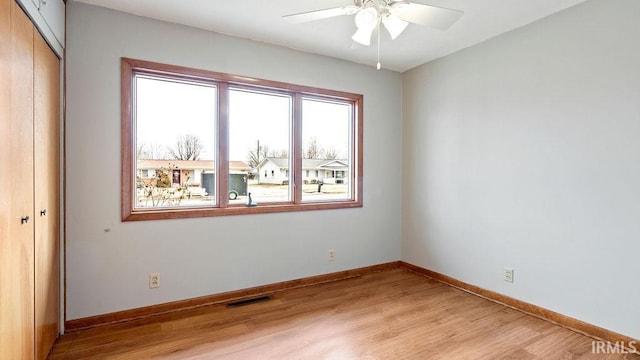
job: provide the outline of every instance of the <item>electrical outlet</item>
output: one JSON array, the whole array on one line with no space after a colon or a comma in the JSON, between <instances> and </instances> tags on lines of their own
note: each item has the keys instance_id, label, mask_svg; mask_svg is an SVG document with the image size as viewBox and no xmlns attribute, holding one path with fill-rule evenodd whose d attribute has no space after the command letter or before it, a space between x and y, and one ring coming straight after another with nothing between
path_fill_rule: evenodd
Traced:
<instances>
[{"instance_id":1,"label":"electrical outlet","mask_svg":"<svg viewBox=\"0 0 640 360\"><path fill-rule=\"evenodd\" d=\"M160 274L158 273L151 273L149 276L149 288L151 289L160 287Z\"/></svg>"},{"instance_id":2,"label":"electrical outlet","mask_svg":"<svg viewBox=\"0 0 640 360\"><path fill-rule=\"evenodd\" d=\"M504 271L504 281L507 282L513 283L514 281L514 270L510 268L506 268L505 266Z\"/></svg>"},{"instance_id":3,"label":"electrical outlet","mask_svg":"<svg viewBox=\"0 0 640 360\"><path fill-rule=\"evenodd\" d=\"M335 259L335 251L333 250L329 250L328 253L328 261L334 261Z\"/></svg>"}]
</instances>

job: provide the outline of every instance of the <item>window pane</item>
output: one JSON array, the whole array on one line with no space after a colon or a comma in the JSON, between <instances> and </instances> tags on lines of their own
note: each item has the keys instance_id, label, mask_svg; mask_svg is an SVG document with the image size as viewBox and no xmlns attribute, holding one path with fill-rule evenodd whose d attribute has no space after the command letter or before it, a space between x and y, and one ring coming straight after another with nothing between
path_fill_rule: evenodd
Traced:
<instances>
[{"instance_id":1,"label":"window pane","mask_svg":"<svg viewBox=\"0 0 640 360\"><path fill-rule=\"evenodd\" d=\"M217 114L216 87L208 85L137 75L135 79L135 123L136 175L135 208L156 208L198 206L198 207L216 205L214 175L216 112Z\"/></svg>"},{"instance_id":2,"label":"window pane","mask_svg":"<svg viewBox=\"0 0 640 360\"><path fill-rule=\"evenodd\" d=\"M240 89L231 89L229 96L229 197L231 204L247 204L249 192L253 203L286 202L291 200L291 185L289 170L291 162L290 152L290 132L292 100L290 96L249 91Z\"/></svg>"},{"instance_id":3,"label":"window pane","mask_svg":"<svg viewBox=\"0 0 640 360\"><path fill-rule=\"evenodd\" d=\"M352 165L351 143L353 123L353 116L352 105L349 103L326 101L305 98L302 102L302 162L303 182L302 201L321 201L351 198L351 173Z\"/></svg>"}]
</instances>

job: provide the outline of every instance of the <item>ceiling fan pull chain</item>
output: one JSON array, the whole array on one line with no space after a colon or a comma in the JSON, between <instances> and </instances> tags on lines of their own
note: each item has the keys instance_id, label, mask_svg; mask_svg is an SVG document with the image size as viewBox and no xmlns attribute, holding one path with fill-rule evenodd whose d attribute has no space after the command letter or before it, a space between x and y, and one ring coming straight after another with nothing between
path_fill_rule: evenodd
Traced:
<instances>
[{"instance_id":1,"label":"ceiling fan pull chain","mask_svg":"<svg viewBox=\"0 0 640 360\"><path fill-rule=\"evenodd\" d=\"M377 67L376 65L377 70L379 70L381 69L380 56L380 20L378 21L377 32Z\"/></svg>"}]
</instances>

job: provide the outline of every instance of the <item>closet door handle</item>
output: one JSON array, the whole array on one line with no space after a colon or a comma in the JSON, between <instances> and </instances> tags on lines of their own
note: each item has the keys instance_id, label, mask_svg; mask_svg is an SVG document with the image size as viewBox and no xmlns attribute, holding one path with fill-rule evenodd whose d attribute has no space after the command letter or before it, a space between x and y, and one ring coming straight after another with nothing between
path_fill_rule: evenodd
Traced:
<instances>
[{"instance_id":1,"label":"closet door handle","mask_svg":"<svg viewBox=\"0 0 640 360\"><path fill-rule=\"evenodd\" d=\"M29 216L25 216L21 218L21 224L25 224L29 222L30 219Z\"/></svg>"},{"instance_id":2,"label":"closet door handle","mask_svg":"<svg viewBox=\"0 0 640 360\"><path fill-rule=\"evenodd\" d=\"M46 216L47 212L47 211L48 210L44 209L40 211L40 215L42 216Z\"/></svg>"}]
</instances>

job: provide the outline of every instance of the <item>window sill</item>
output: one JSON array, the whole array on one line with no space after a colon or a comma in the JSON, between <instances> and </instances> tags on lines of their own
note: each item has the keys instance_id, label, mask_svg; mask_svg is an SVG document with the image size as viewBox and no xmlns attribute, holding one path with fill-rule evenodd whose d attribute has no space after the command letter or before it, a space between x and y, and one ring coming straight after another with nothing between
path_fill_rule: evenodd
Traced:
<instances>
[{"instance_id":1,"label":"window sill","mask_svg":"<svg viewBox=\"0 0 640 360\"><path fill-rule=\"evenodd\" d=\"M189 208L181 209L177 208L163 209L157 209L125 211L122 217L122 222L135 221L158 220L209 217L272 213L306 211L336 209L349 208L360 208L364 206L361 202L349 200L343 201L321 202L298 204L267 204L248 207L244 205L229 205L229 207L223 208L214 207L208 208Z\"/></svg>"}]
</instances>

